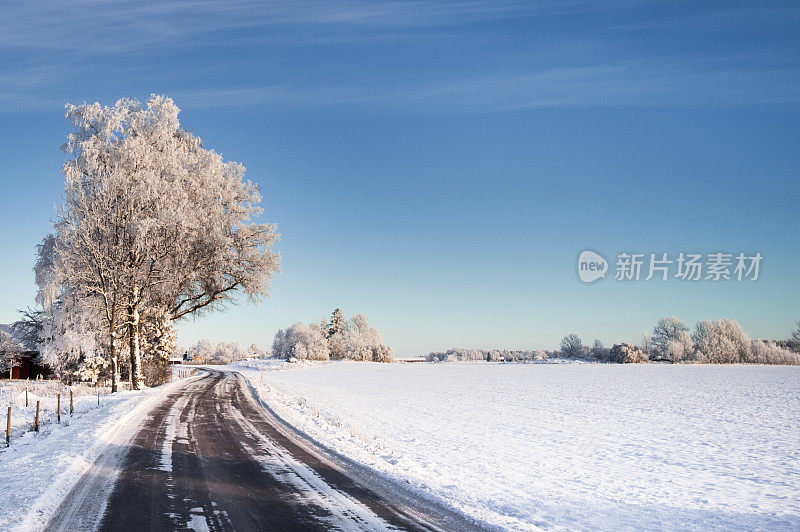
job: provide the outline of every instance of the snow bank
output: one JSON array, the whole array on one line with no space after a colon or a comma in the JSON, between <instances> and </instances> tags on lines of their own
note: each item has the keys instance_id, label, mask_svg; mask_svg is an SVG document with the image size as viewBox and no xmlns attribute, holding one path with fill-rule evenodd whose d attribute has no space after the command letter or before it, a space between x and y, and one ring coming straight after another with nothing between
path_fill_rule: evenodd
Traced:
<instances>
[{"instance_id":1,"label":"snow bank","mask_svg":"<svg viewBox=\"0 0 800 532\"><path fill-rule=\"evenodd\" d=\"M800 525L800 430L800 367L668 365L602 365L382 364L343 362L277 372L295 365L271 364L264 369L264 385L259 387L260 369L238 366L279 415L321 443L480 520L505 529L567 528L572 529L797 529Z\"/></svg>"},{"instance_id":2,"label":"snow bank","mask_svg":"<svg viewBox=\"0 0 800 532\"><path fill-rule=\"evenodd\" d=\"M62 424L57 424L55 411L57 383L39 383L36 396L29 390L29 408L24 408L24 384L21 397L17 388L6 383L0 389L4 430L7 407L11 402L13 423L11 447L6 448L4 437L0 449L0 491L3 495L3 503L0 507L0 529L38 530L43 528L62 500L102 451L110 444L123 445L139 428L138 423L154 404L178 384L178 380L168 385L136 392L125 391L110 395L101 395L99 407L96 395L87 388L77 388L81 393L75 396L75 414L70 418L68 390L65 398L62 390ZM37 397L42 403L40 433L30 432Z\"/></svg>"}]
</instances>

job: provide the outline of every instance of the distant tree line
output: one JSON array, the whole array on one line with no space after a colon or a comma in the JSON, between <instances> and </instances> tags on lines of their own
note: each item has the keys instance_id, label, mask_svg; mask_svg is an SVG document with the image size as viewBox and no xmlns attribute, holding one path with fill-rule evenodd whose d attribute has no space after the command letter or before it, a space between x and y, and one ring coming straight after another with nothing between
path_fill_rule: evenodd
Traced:
<instances>
[{"instance_id":1,"label":"distant tree line","mask_svg":"<svg viewBox=\"0 0 800 532\"><path fill-rule=\"evenodd\" d=\"M359 361L392 362L394 357L393 350L384 343L378 330L370 325L364 314L356 314L349 319L345 319L341 310L337 307L332 314L330 322L324 317L319 323L304 324L299 322L277 332L274 338L272 349L273 355L288 359L327 360L349 359Z\"/></svg>"},{"instance_id":2,"label":"distant tree line","mask_svg":"<svg viewBox=\"0 0 800 532\"><path fill-rule=\"evenodd\" d=\"M622 342L607 350L597 340L592 348L584 347L576 334L569 334L562 339L560 355L567 358L627 363L634 363L654 361L709 363L746 363L800 365L800 322L787 340L772 340L752 339L736 321L730 319L708 320L699 321L691 333L686 323L675 317L666 317L658 320L652 332L644 335L640 346Z\"/></svg>"},{"instance_id":3,"label":"distant tree line","mask_svg":"<svg viewBox=\"0 0 800 532\"><path fill-rule=\"evenodd\" d=\"M237 342L217 342L207 339L201 339L186 350L192 361L205 364L226 364L242 360L262 354L260 349L253 343L248 349Z\"/></svg>"},{"instance_id":4,"label":"distant tree line","mask_svg":"<svg viewBox=\"0 0 800 532\"><path fill-rule=\"evenodd\" d=\"M467 361L514 362L543 360L551 357L549 352L538 350L531 351L519 350L491 350L471 349L451 348L444 352L434 352L430 353L426 356L426 360L432 362L459 361Z\"/></svg>"},{"instance_id":5,"label":"distant tree line","mask_svg":"<svg viewBox=\"0 0 800 532\"><path fill-rule=\"evenodd\" d=\"M641 345L622 343L606 348L600 340L594 340L591 346L584 346L578 334L570 333L562 339L558 350L552 351L537 350L525 351L465 349L453 348L443 352L433 352L427 355L426 359L433 362L454 361L495 361L513 362L536 361L561 358L575 360L621 363L665 362L724 363L746 363L800 365L800 321L787 340L772 340L752 339L736 321L728 319L698 321L692 333L685 322L675 317L667 317L658 320L652 332L644 334Z\"/></svg>"}]
</instances>

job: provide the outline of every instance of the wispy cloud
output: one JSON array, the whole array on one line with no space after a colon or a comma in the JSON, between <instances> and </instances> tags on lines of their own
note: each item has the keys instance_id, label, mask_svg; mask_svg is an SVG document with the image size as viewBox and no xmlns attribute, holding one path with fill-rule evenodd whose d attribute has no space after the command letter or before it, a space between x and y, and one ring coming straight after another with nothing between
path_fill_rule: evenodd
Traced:
<instances>
[{"instance_id":1,"label":"wispy cloud","mask_svg":"<svg viewBox=\"0 0 800 532\"><path fill-rule=\"evenodd\" d=\"M542 70L520 74L494 73L476 77L454 80L425 87L409 94L410 99L444 110L457 111L489 112L544 107L569 106L618 106L716 104L724 105L750 103L775 104L800 102L800 69L768 69L712 68L694 63L635 60Z\"/></svg>"},{"instance_id":2,"label":"wispy cloud","mask_svg":"<svg viewBox=\"0 0 800 532\"><path fill-rule=\"evenodd\" d=\"M264 106L275 109L301 109L353 105L404 112L441 113L482 113L565 106L635 106L703 104L736 105L749 103L782 104L800 102L800 69L790 70L692 70L688 67L667 63L657 65L636 61L544 70L522 74L501 72L401 87L370 85L331 86L289 85L258 87L209 89L170 92L184 108L231 106Z\"/></svg>"},{"instance_id":3,"label":"wispy cloud","mask_svg":"<svg viewBox=\"0 0 800 532\"><path fill-rule=\"evenodd\" d=\"M641 35L657 28L701 28L727 19L728 29L739 28L745 15L767 28L798 20L798 9L792 5L690 12L669 17L623 17L625 24L604 23L596 11L622 12L640 2L544 1L384 1L370 0L270 2L243 0L194 2L174 0L148 2L82 0L70 3L38 1L4 7L0 25L0 112L33 109L59 109L67 99L113 98L156 91L168 92L182 107L241 106L293 109L354 105L405 112L491 112L552 106L669 105L700 103L798 103L799 65L790 55L735 51L669 52L645 49ZM504 33L505 26L542 18L547 37L518 30L512 38ZM390 52L414 50L416 59L401 70L394 68ZM342 44L356 51L356 63L348 63L333 51ZM379 45L385 52L380 61L358 63ZM591 32L578 31L585 20L597 20ZM491 50L469 43L476 38ZM464 55L452 62L452 49Z\"/></svg>"},{"instance_id":4,"label":"wispy cloud","mask_svg":"<svg viewBox=\"0 0 800 532\"><path fill-rule=\"evenodd\" d=\"M525 16L585 11L593 4L587 1L545 2L500 1L494 2L429 0L400 1L350 0L341 1L305 0L287 2L242 0L196 2L168 0L162 2L96 1L54 2L39 0L4 8L0 24L0 46L34 49L71 50L91 54L131 52L162 46L192 46L192 37L221 38L221 34L256 28L271 28L296 29L303 26L338 28L346 28L355 40L396 38L399 30L415 30L437 27L450 27L473 22Z\"/></svg>"}]
</instances>

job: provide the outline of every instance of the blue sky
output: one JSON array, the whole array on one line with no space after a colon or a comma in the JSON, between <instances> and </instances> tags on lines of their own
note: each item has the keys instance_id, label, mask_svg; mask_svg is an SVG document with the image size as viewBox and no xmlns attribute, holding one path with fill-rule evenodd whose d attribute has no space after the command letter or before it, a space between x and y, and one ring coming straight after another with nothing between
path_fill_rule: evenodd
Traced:
<instances>
[{"instance_id":1,"label":"blue sky","mask_svg":"<svg viewBox=\"0 0 800 532\"><path fill-rule=\"evenodd\" d=\"M273 297L257 307L246 303L180 325L181 344L203 337L269 345L275 330L294 321L316 321L338 305L347 313L364 312L402 356L453 347L553 348L565 333L576 332L586 341L637 341L661 316L676 315L688 321L724 317L737 318L754 337L786 337L800 313L800 7L780 2L450 2L426 2L24 2L5 6L0 24L0 226L2 230L0 323L15 320L15 310L33 302L33 250L53 220L61 184L59 147L67 133L63 105L166 93L183 109L180 121L228 159L242 162L263 193L264 220L278 223L284 272L273 281ZM585 286L576 276L576 256L585 248L597 250L612 262L619 252L760 252L765 258L757 282L601 281Z\"/></svg>"}]
</instances>

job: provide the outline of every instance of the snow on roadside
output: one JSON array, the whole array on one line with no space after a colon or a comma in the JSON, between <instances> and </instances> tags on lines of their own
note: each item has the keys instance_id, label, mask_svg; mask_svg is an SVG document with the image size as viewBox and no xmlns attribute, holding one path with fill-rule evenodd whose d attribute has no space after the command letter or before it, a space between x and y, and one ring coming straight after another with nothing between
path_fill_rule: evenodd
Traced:
<instances>
[{"instance_id":1,"label":"snow on roadside","mask_svg":"<svg viewBox=\"0 0 800 532\"><path fill-rule=\"evenodd\" d=\"M138 429L138 423L163 396L181 383L178 379L170 384L140 391L125 391L110 395L101 395L99 408L96 395L83 395L76 397L76 410L71 418L68 412L68 393L66 402L62 399L62 424L56 422L55 407L44 416L38 433L27 431L31 423L29 408L24 409L24 394L22 400L22 408L12 404L12 420L19 418L23 420L12 433L11 447L6 448L4 439L0 448L0 491L3 495L3 503L0 507L0 530L40 530L44 527L62 500L102 451L109 445L124 445ZM12 401L17 401L18 394L14 393L10 395ZM3 406L8 406L4 399Z\"/></svg>"},{"instance_id":2,"label":"snow on roadside","mask_svg":"<svg viewBox=\"0 0 800 532\"><path fill-rule=\"evenodd\" d=\"M244 374L278 415L320 443L479 520L506 529L564 528L569 529L796 529L800 527L800 394L800 367L695 365L383 364L346 362L297 366L271 361L261 376L257 363L232 367Z\"/></svg>"}]
</instances>

